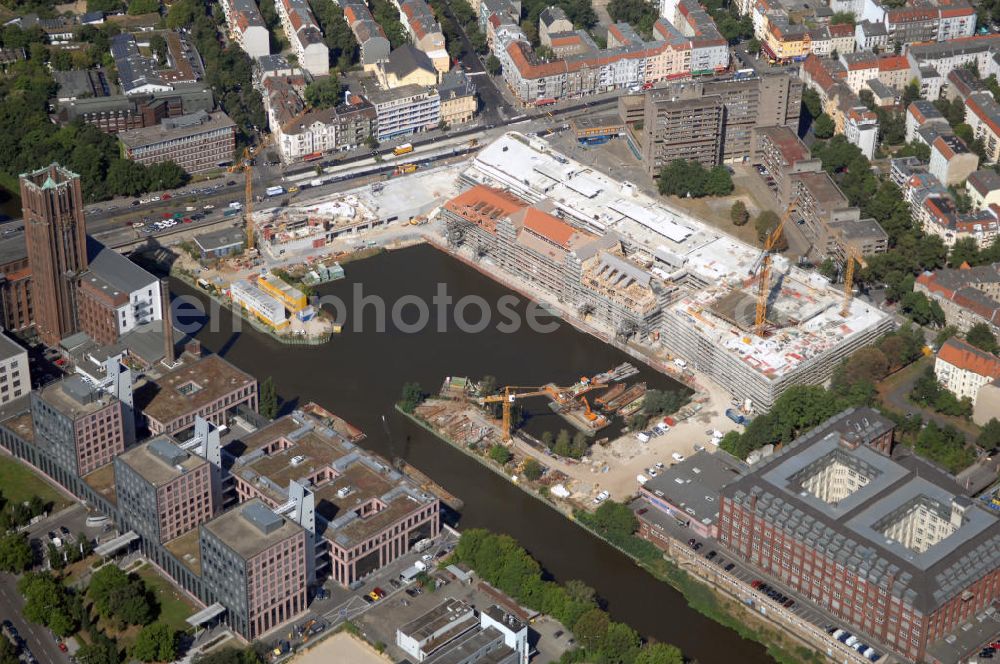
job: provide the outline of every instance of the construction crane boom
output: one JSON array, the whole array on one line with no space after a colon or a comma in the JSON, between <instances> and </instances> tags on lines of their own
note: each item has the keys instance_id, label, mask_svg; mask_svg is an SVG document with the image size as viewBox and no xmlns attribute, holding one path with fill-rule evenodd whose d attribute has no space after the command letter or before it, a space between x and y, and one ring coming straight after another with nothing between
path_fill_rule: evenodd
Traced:
<instances>
[{"instance_id":1,"label":"construction crane boom","mask_svg":"<svg viewBox=\"0 0 1000 664\"><path fill-rule=\"evenodd\" d=\"M240 160L227 169L231 174L242 169L245 179L244 219L246 227L246 250L249 251L255 248L255 228L253 218L253 161L263 150L267 148L274 139L274 134L268 134L254 147L245 147ZM279 132L283 132L289 127L303 117L312 110L310 106L306 106L305 108L279 127Z\"/></svg>"},{"instance_id":2,"label":"construction crane boom","mask_svg":"<svg viewBox=\"0 0 1000 664\"><path fill-rule=\"evenodd\" d=\"M862 255L858 249L851 245L844 245L846 259L844 285L844 302L840 313L842 317L846 317L850 312L850 306L853 296L853 283L855 267L857 265L863 268L868 266Z\"/></svg>"},{"instance_id":3,"label":"construction crane boom","mask_svg":"<svg viewBox=\"0 0 1000 664\"><path fill-rule=\"evenodd\" d=\"M766 324L767 307L770 291L770 280L771 258L773 250L782 236L784 226L790 217L795 208L797 201L797 196L787 206L777 225L770 233L765 240L758 276L758 287L756 299L756 307L754 327L755 334L762 335Z\"/></svg>"}]
</instances>

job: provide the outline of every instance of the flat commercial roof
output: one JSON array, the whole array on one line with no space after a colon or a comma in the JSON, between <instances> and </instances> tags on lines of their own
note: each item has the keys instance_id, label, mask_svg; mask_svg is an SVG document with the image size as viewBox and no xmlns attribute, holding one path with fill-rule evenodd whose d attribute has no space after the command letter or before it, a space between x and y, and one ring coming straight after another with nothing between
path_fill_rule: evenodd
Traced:
<instances>
[{"instance_id":1,"label":"flat commercial roof","mask_svg":"<svg viewBox=\"0 0 1000 664\"><path fill-rule=\"evenodd\" d=\"M717 520L719 507L719 491L725 486L749 471L749 466L721 450L713 454L701 451L663 471L656 477L649 480L643 487L643 491L665 499L675 506L681 508L692 518L707 526L711 525Z\"/></svg>"},{"instance_id":2,"label":"flat commercial roof","mask_svg":"<svg viewBox=\"0 0 1000 664\"><path fill-rule=\"evenodd\" d=\"M398 628L401 633L419 642L432 638L442 630L447 628L451 639L455 636L454 630L464 630L478 623L472 607L464 601L453 598L448 598L427 612Z\"/></svg>"},{"instance_id":3,"label":"flat commercial roof","mask_svg":"<svg viewBox=\"0 0 1000 664\"><path fill-rule=\"evenodd\" d=\"M27 351L11 338L2 332L2 328L0 328L0 360L7 360L22 354L26 355Z\"/></svg>"},{"instance_id":4,"label":"flat commercial roof","mask_svg":"<svg viewBox=\"0 0 1000 664\"><path fill-rule=\"evenodd\" d=\"M201 525L244 559L249 559L280 542L304 532L301 526L282 516L274 513L259 499L252 499L233 508L212 520Z\"/></svg>"},{"instance_id":5,"label":"flat commercial roof","mask_svg":"<svg viewBox=\"0 0 1000 664\"><path fill-rule=\"evenodd\" d=\"M151 391L155 390L151 400L143 407L143 411L147 416L160 423L169 423L181 416L206 407L234 391L255 383L254 378L217 355L207 355L193 362L189 362L151 382Z\"/></svg>"},{"instance_id":6,"label":"flat commercial roof","mask_svg":"<svg viewBox=\"0 0 1000 664\"><path fill-rule=\"evenodd\" d=\"M319 534L345 548L350 548L380 532L392 524L437 499L434 495L426 492L409 477L395 469L385 460L360 448L316 418L297 411L248 436L243 442L245 449L234 463L231 472L254 486L278 505L288 501L287 487L292 480L307 482L314 493ZM382 509L362 519L356 514L360 507L374 499L382 503ZM311 480L325 470L332 471L329 478L318 482ZM278 440L287 441L280 449L263 452Z\"/></svg>"},{"instance_id":7,"label":"flat commercial roof","mask_svg":"<svg viewBox=\"0 0 1000 664\"><path fill-rule=\"evenodd\" d=\"M90 414L108 406L113 398L97 390L78 375L72 375L52 383L37 391L38 395L47 403L61 413L74 419Z\"/></svg>"},{"instance_id":8,"label":"flat commercial roof","mask_svg":"<svg viewBox=\"0 0 1000 664\"><path fill-rule=\"evenodd\" d=\"M122 143L132 149L140 148L199 135L221 129L235 129L235 123L222 111L216 111L209 114L202 110L190 115L161 121L158 125L119 132L118 136Z\"/></svg>"},{"instance_id":9,"label":"flat commercial roof","mask_svg":"<svg viewBox=\"0 0 1000 664\"><path fill-rule=\"evenodd\" d=\"M118 456L119 460L126 464L155 487L162 486L208 463L204 458L190 452L183 450L164 435L135 446Z\"/></svg>"}]
</instances>

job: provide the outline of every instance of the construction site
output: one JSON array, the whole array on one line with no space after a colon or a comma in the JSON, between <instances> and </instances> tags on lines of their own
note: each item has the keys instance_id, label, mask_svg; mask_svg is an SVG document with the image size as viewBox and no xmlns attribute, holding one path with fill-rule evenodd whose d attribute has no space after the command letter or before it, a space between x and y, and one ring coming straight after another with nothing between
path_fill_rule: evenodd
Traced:
<instances>
[{"instance_id":1,"label":"construction site","mask_svg":"<svg viewBox=\"0 0 1000 664\"><path fill-rule=\"evenodd\" d=\"M708 376L727 390L745 413L766 412L784 389L793 384L819 384L829 379L840 360L892 329L892 319L876 307L853 298L851 279L855 265L864 262L847 247L847 283L839 288L817 273L797 268L774 251L786 222L794 214L794 200L761 247L751 246L713 228L660 199L647 196L630 183L615 180L556 151L543 139L511 132L484 148L460 176L466 191L441 206L454 250L527 286L543 300L625 344L639 343L652 353Z\"/></svg>"}]
</instances>

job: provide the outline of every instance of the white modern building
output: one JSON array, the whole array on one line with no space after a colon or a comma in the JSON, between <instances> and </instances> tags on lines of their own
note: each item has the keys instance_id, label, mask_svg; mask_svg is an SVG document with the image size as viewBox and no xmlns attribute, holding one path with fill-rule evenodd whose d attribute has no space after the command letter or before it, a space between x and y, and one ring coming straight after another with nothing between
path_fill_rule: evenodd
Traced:
<instances>
[{"instance_id":1,"label":"white modern building","mask_svg":"<svg viewBox=\"0 0 1000 664\"><path fill-rule=\"evenodd\" d=\"M284 306L279 300L246 281L241 280L230 284L230 297L234 303L245 309L259 320L277 329L285 328L289 323Z\"/></svg>"}]
</instances>

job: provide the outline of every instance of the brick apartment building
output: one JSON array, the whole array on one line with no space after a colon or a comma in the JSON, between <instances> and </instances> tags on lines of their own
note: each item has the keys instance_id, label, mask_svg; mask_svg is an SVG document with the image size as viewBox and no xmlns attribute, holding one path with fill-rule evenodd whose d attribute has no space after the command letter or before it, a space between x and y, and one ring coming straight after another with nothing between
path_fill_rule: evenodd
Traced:
<instances>
[{"instance_id":1,"label":"brick apartment building","mask_svg":"<svg viewBox=\"0 0 1000 664\"><path fill-rule=\"evenodd\" d=\"M143 537L162 543L170 541L192 530L213 516L215 508L213 501L212 474L209 462L204 458L180 448L176 443L165 437L158 437L133 447L114 458L115 491L119 508Z\"/></svg>"},{"instance_id":2,"label":"brick apartment building","mask_svg":"<svg viewBox=\"0 0 1000 664\"><path fill-rule=\"evenodd\" d=\"M862 638L884 644L910 661L923 661L928 645L944 637L1000 599L1000 522L994 514L965 497L955 479L914 455L890 459L893 424L875 411L865 408L845 411L803 435L744 476L721 488L719 511L719 539L729 554L778 580L834 616L839 623Z\"/></svg>"}]
</instances>

